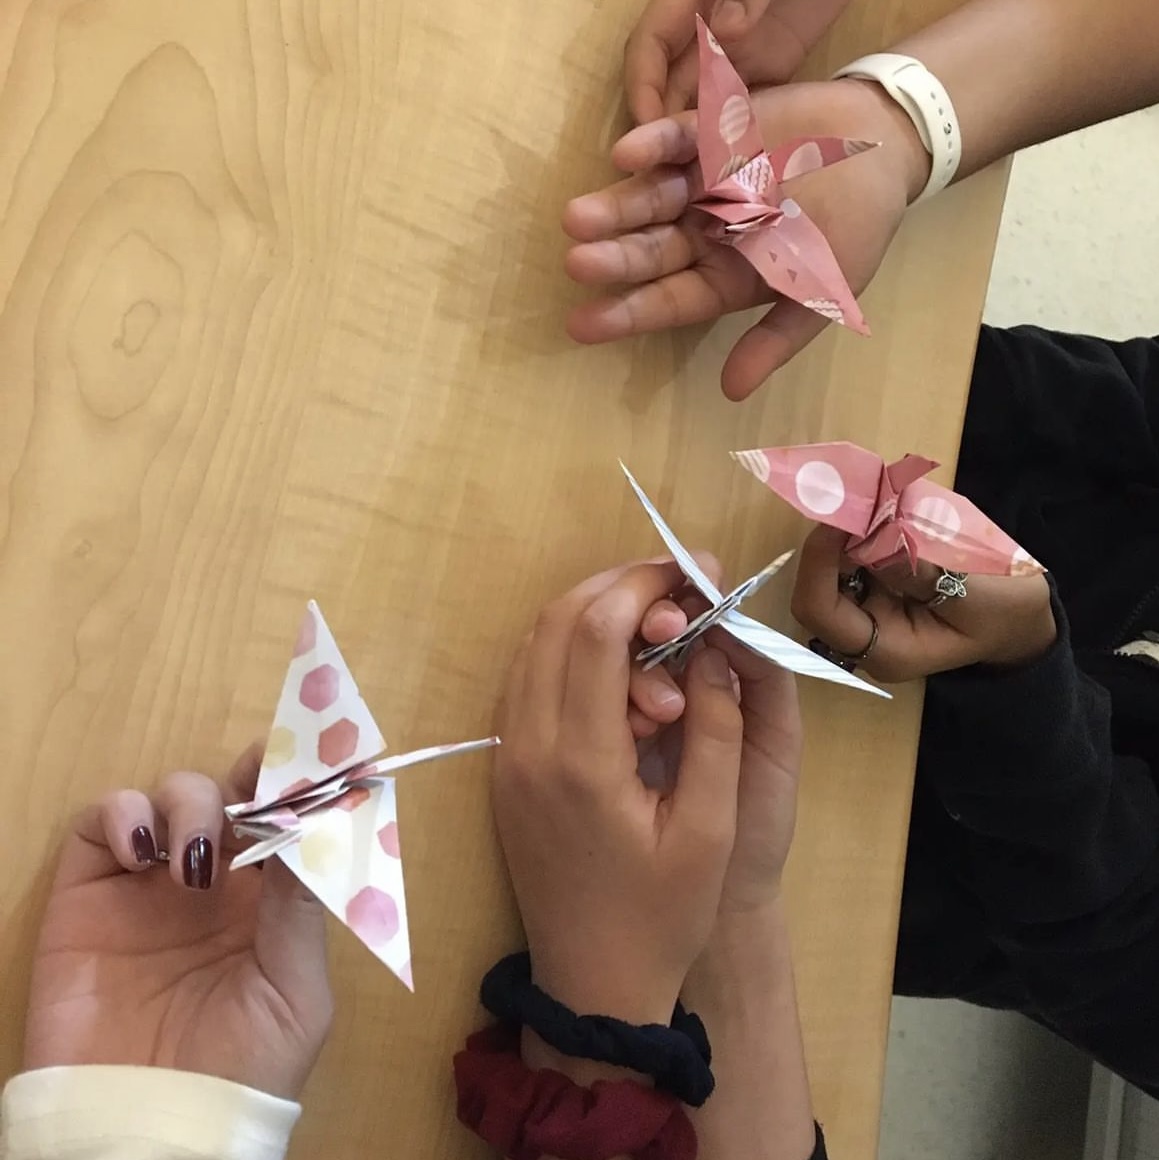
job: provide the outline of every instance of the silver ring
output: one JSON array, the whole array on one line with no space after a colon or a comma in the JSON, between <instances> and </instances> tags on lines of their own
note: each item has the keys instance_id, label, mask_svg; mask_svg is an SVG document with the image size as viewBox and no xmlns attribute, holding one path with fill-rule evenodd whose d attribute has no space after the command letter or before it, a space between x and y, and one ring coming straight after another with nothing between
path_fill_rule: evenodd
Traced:
<instances>
[{"instance_id":1,"label":"silver ring","mask_svg":"<svg viewBox=\"0 0 1159 1160\"><path fill-rule=\"evenodd\" d=\"M862 663L867 660L878 643L879 633L879 626L875 616L866 609L861 609L871 622L871 635L868 643L861 653L846 658L855 665Z\"/></svg>"},{"instance_id":2,"label":"silver ring","mask_svg":"<svg viewBox=\"0 0 1159 1160\"><path fill-rule=\"evenodd\" d=\"M935 596L925 604L928 609L935 609L950 599L964 599L967 595L967 574L950 570L943 568L940 575L935 583Z\"/></svg>"},{"instance_id":3,"label":"silver ring","mask_svg":"<svg viewBox=\"0 0 1159 1160\"><path fill-rule=\"evenodd\" d=\"M871 624L871 636L866 646L859 654L853 655L841 653L820 639L815 637L809 640L807 647L818 655L848 672L852 672L869 657L878 643L879 633L879 625L873 614L867 610L863 609Z\"/></svg>"}]
</instances>

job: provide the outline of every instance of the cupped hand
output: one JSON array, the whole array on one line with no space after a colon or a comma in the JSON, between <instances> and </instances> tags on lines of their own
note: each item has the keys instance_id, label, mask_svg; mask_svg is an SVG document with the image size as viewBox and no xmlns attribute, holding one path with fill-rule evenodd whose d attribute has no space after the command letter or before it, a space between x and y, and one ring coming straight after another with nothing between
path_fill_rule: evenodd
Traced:
<instances>
[{"instance_id":1,"label":"cupped hand","mask_svg":"<svg viewBox=\"0 0 1159 1160\"><path fill-rule=\"evenodd\" d=\"M811 532L802 549L792 603L793 615L830 649L849 656L860 655L872 638L871 613L878 626L877 642L860 667L879 681L897 683L972 665L1015 666L1033 662L1049 649L1057 634L1046 577L968 575L966 597L949 599L931 608L940 569L920 561L915 575L906 564L865 572L866 588L860 604L840 582L857 568L843 553L849 536L825 525Z\"/></svg>"},{"instance_id":2,"label":"cupped hand","mask_svg":"<svg viewBox=\"0 0 1159 1160\"><path fill-rule=\"evenodd\" d=\"M680 571L672 562L636 564L592 577L546 608L511 670L501 711L501 746L494 767L493 797L496 820L528 940L535 982L574 1010L612 1015L635 1023L668 1022L686 974L711 933L735 834L737 785L742 744L742 720L727 661L720 651L706 648L689 666L683 684L683 753L675 786L670 791L647 786L638 774L636 742L627 711L639 629L646 610L683 583Z\"/></svg>"},{"instance_id":3,"label":"cupped hand","mask_svg":"<svg viewBox=\"0 0 1159 1160\"><path fill-rule=\"evenodd\" d=\"M716 319L726 314L772 303L761 319L738 340L722 368L721 386L729 399L745 399L826 327L827 320L797 302L778 298L738 251L707 237L708 216L688 206L700 189L696 165L696 113L686 113L635 128L614 146L611 158L621 171L634 174L609 188L573 199L564 210L563 227L576 244L569 249L564 266L573 280L602 290L602 296L573 308L567 330L578 342L599 343ZM909 200L922 188L930 162L911 123L877 86L856 79L789 85L754 94L754 103L767 146L801 136L832 135L884 142L882 147L787 182L785 188L825 234L851 288L859 294L874 276L900 223Z\"/></svg>"},{"instance_id":4,"label":"cupped hand","mask_svg":"<svg viewBox=\"0 0 1159 1160\"><path fill-rule=\"evenodd\" d=\"M683 111L694 105L697 85L696 15L703 17L746 84L785 83L793 77L814 45L848 5L849 0L650 0L625 47L625 87L632 116L641 124Z\"/></svg>"},{"instance_id":5,"label":"cupped hand","mask_svg":"<svg viewBox=\"0 0 1159 1160\"><path fill-rule=\"evenodd\" d=\"M227 864L237 847L222 835L223 796L216 782L193 772L170 774L152 796L133 790L119 790L80 814L63 847L35 950L25 1036L25 1069L82 1064L117 1064L164 1067L216 1076L285 1098L297 1098L328 1033L333 1004L327 978L324 911L279 860L231 873ZM229 798L240 802L252 796L261 751L248 750L231 774Z\"/></svg>"}]
</instances>

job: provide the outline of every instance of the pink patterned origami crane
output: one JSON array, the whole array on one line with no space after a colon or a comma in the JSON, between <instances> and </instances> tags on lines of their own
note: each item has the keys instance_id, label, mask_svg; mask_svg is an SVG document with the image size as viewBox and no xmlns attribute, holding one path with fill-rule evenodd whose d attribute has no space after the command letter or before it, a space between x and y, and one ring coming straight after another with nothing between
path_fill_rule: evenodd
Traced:
<instances>
[{"instance_id":1,"label":"pink patterned origami crane","mask_svg":"<svg viewBox=\"0 0 1159 1160\"><path fill-rule=\"evenodd\" d=\"M268 739L253 802L226 808L237 834L256 838L259 842L234 858L231 869L252 865L276 854L340 921L348 928L413 991L410 945L397 820L394 770L442 757L498 745L497 737L429 748L377 761L386 744L315 602L307 607Z\"/></svg>"},{"instance_id":2,"label":"pink patterned origami crane","mask_svg":"<svg viewBox=\"0 0 1159 1160\"><path fill-rule=\"evenodd\" d=\"M711 236L739 250L772 289L818 313L864 334L870 333L855 298L824 235L793 199L783 195L781 183L876 147L873 143L834 137L813 137L793 139L767 152L748 91L704 21L697 16L699 47L698 135L699 161L705 192L691 204L719 221Z\"/></svg>"},{"instance_id":3,"label":"pink patterned origami crane","mask_svg":"<svg viewBox=\"0 0 1159 1160\"><path fill-rule=\"evenodd\" d=\"M1046 570L966 498L923 477L939 464L926 458L910 454L888 466L880 456L847 441L734 452L733 458L805 516L850 533L847 555L858 564L877 567L907 560L914 571L919 558L949 571L1007 575L1035 574Z\"/></svg>"}]
</instances>

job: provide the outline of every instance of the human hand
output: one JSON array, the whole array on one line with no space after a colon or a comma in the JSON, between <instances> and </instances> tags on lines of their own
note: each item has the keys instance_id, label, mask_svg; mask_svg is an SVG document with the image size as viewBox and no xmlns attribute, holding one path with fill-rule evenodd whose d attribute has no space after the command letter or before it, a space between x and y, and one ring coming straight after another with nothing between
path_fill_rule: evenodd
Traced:
<instances>
[{"instance_id":1,"label":"human hand","mask_svg":"<svg viewBox=\"0 0 1159 1160\"><path fill-rule=\"evenodd\" d=\"M706 648L689 666L684 680L683 749L676 786L669 792L649 787L638 777L636 744L627 714L634 645L645 610L683 581L678 568L673 562L634 564L592 577L543 610L529 641L513 663L500 716L503 745L495 757L493 788L495 816L528 939L535 982L575 1011L613 1015L634 1023L668 1023L685 976L712 929L734 837L743 725L727 662L720 651Z\"/></svg>"},{"instance_id":2,"label":"human hand","mask_svg":"<svg viewBox=\"0 0 1159 1160\"><path fill-rule=\"evenodd\" d=\"M718 909L718 918L749 915L777 900L795 826L797 793L803 745L803 733L794 675L754 654L724 633L713 630L707 636L707 642L724 653L737 680L743 724L743 738L737 798L736 834ZM705 602L698 594L688 594L682 599L663 598L646 611L640 635L647 644L663 643L684 630L690 618L705 610ZM670 763L679 759L681 721L665 726L657 743Z\"/></svg>"},{"instance_id":3,"label":"human hand","mask_svg":"<svg viewBox=\"0 0 1159 1160\"><path fill-rule=\"evenodd\" d=\"M79 816L63 847L35 953L25 1035L24 1067L28 1070L58 1065L119 1064L162 1067L213 1075L288 1099L296 1099L326 1038L333 1008L327 977L324 910L279 860L231 873L226 867L236 848L222 833L223 799L219 785L198 773L171 773L152 797L132 789L114 792ZM256 780L261 750L252 748L239 760L230 778L230 800L248 800ZM174 851L168 866L157 860L157 849Z\"/></svg>"},{"instance_id":4,"label":"human hand","mask_svg":"<svg viewBox=\"0 0 1159 1160\"><path fill-rule=\"evenodd\" d=\"M650 0L625 47L625 86L632 116L641 124L693 107L697 89L696 15L703 17L747 85L788 82L797 71L808 53L846 7L850 0Z\"/></svg>"},{"instance_id":5,"label":"human hand","mask_svg":"<svg viewBox=\"0 0 1159 1160\"><path fill-rule=\"evenodd\" d=\"M840 584L841 577L851 575L857 567L844 556L847 534L827 526L819 526L805 539L791 606L795 617L829 647L846 656L860 655L873 635L870 613L878 625L877 642L861 666L870 675L886 683L905 681L971 665L1015 666L1030 663L1047 651L1057 636L1048 585L1044 575L1009 577L970 575L967 597L946 600L935 609L928 607L940 569L920 561L915 576L906 564L865 571L866 593L859 604Z\"/></svg>"},{"instance_id":6,"label":"human hand","mask_svg":"<svg viewBox=\"0 0 1159 1160\"><path fill-rule=\"evenodd\" d=\"M605 296L580 304L569 313L568 332L577 342L598 343L716 319L726 314L772 302L772 308L738 340L722 367L721 385L728 399L743 400L822 331L827 320L795 301L778 298L739 251L708 238L709 216L688 207L700 190L696 161L696 114L692 112L637 127L613 146L612 160L621 171L634 174L609 188L573 199L564 210L563 228L575 242L565 258L566 273L581 284L600 288ZM910 202L923 189L930 161L911 122L876 84L845 79L832 82L789 85L752 94L764 139L771 145L801 136L845 136L884 143L843 163L790 180L785 186L826 236L852 290L859 294L874 276Z\"/></svg>"}]
</instances>

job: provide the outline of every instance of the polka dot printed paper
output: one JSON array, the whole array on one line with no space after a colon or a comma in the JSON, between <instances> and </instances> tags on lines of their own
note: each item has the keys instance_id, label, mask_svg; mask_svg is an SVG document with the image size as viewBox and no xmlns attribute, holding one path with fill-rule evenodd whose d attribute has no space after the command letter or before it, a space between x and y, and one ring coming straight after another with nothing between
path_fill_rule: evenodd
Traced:
<instances>
[{"instance_id":1,"label":"polka dot printed paper","mask_svg":"<svg viewBox=\"0 0 1159 1160\"><path fill-rule=\"evenodd\" d=\"M782 195L782 184L802 175L842 161L875 147L874 143L833 137L796 138L770 150L766 150L748 91L704 21L697 17L699 47L698 146L704 194L692 203L717 221L712 237L739 250L771 288L831 320L868 335L868 327L825 236L792 199Z\"/></svg>"},{"instance_id":2,"label":"polka dot printed paper","mask_svg":"<svg viewBox=\"0 0 1159 1160\"><path fill-rule=\"evenodd\" d=\"M874 453L846 441L734 452L734 459L808 518L849 532L848 556L860 565L879 566L905 558L914 569L919 559L952 571L1002 575L1019 575L1045 571L1042 566L966 498L924 478L938 463L912 454L890 464Z\"/></svg>"}]
</instances>

